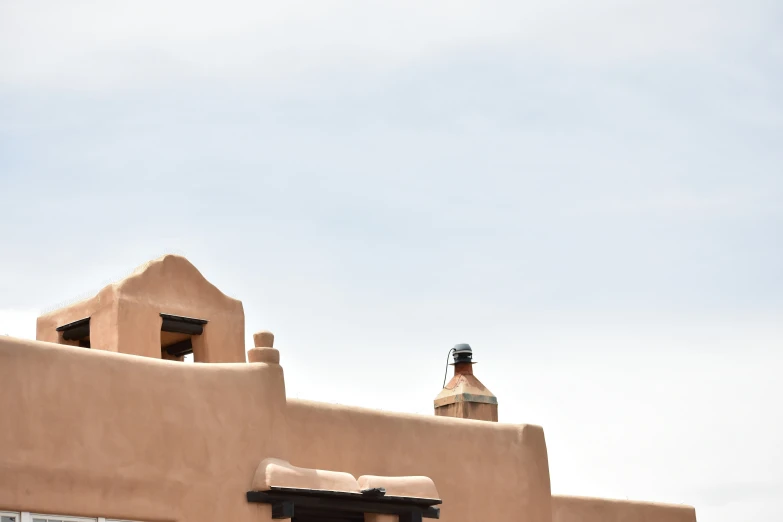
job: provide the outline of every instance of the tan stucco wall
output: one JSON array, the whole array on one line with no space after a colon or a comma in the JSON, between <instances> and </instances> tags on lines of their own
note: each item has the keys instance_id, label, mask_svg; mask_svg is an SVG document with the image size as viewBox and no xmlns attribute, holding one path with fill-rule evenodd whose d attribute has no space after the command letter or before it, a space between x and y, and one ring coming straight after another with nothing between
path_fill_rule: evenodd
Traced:
<instances>
[{"instance_id":1,"label":"tan stucco wall","mask_svg":"<svg viewBox=\"0 0 783 522\"><path fill-rule=\"evenodd\" d=\"M156 521L213 522L220 519L241 522L270 520L269 506L248 504L244 497L260 461L270 455L287 458L283 370L275 364L186 364L0 336L0 411L4 422L0 434L0 509Z\"/></svg>"},{"instance_id":2,"label":"tan stucco wall","mask_svg":"<svg viewBox=\"0 0 783 522\"><path fill-rule=\"evenodd\" d=\"M94 349L98 349L118 352L118 295L116 285L109 285L99 292L96 296L48 313L38 317L36 327L36 340L71 345L78 345L76 341L64 341L61 333L56 331L58 327L90 316L90 339Z\"/></svg>"},{"instance_id":3,"label":"tan stucco wall","mask_svg":"<svg viewBox=\"0 0 783 522\"><path fill-rule=\"evenodd\" d=\"M169 255L144 265L133 275L121 282L118 289L122 298L119 307L119 318L121 351L127 353L135 346L151 346L158 352L148 355L160 357L160 329L162 320L159 313L165 313L209 320L202 334L192 338L195 361L214 362L245 362L245 338L244 313L241 301L228 297L206 280L200 272L186 259L179 256Z\"/></svg>"},{"instance_id":4,"label":"tan stucco wall","mask_svg":"<svg viewBox=\"0 0 783 522\"><path fill-rule=\"evenodd\" d=\"M547 453L543 430L533 425L508 425L442 417L401 414L288 399L289 445L291 462L297 466L348 471L356 476L368 474L381 475L426 475L433 480L443 500L441 519L447 522L503 521L549 522L551 517L549 472Z\"/></svg>"},{"instance_id":5,"label":"tan stucco wall","mask_svg":"<svg viewBox=\"0 0 783 522\"><path fill-rule=\"evenodd\" d=\"M348 472L354 475L404 476L421 474L432 479L443 501L441 520L448 522L465 522L479 520L541 522L696 522L692 507L572 497L551 497L547 452L543 431L539 426L501 424L442 417L404 414L286 399L282 368L276 364L189 364L0 336L0 411L4 425L0 433L0 509L151 521L213 522L218 519L245 522L271 520L269 506L249 504L244 498L262 461L270 457L287 460L295 466Z\"/></svg>"},{"instance_id":6,"label":"tan stucco wall","mask_svg":"<svg viewBox=\"0 0 783 522\"><path fill-rule=\"evenodd\" d=\"M689 506L664 504L595 498L564 496L554 495L552 499L553 522L696 522L695 508Z\"/></svg>"},{"instance_id":7,"label":"tan stucco wall","mask_svg":"<svg viewBox=\"0 0 783 522\"><path fill-rule=\"evenodd\" d=\"M10 338L0 338L0 380L5 390L0 396L0 410L9 421L0 432L0 505L2 509L143 520L233 521L269 520L269 507L248 504L244 496L261 461L268 457L283 458L298 466L337 470L359 475L426 475L433 479L444 502L442 519L451 522L474 520L516 520L522 512L530 522L550 522L549 479L544 432L537 426L515 426L430 416L405 415L292 400L286 406L282 368L274 364L183 364L175 362Z\"/></svg>"}]
</instances>

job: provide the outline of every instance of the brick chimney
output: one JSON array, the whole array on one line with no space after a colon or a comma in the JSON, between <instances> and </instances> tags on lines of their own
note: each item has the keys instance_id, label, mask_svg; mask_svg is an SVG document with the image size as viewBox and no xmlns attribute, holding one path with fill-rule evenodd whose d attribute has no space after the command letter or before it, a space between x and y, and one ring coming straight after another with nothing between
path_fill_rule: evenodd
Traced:
<instances>
[{"instance_id":1,"label":"brick chimney","mask_svg":"<svg viewBox=\"0 0 783 522\"><path fill-rule=\"evenodd\" d=\"M434 402L435 415L498 422L498 405L497 398L474 376L473 371L472 348L467 344L458 344L453 349L453 356L454 376L437 396Z\"/></svg>"}]
</instances>

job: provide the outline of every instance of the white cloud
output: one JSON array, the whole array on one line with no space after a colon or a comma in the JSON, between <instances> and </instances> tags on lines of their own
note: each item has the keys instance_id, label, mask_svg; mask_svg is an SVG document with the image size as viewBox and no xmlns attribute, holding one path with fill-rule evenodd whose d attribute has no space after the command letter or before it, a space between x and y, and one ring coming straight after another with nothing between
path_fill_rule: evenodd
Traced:
<instances>
[{"instance_id":1,"label":"white cloud","mask_svg":"<svg viewBox=\"0 0 783 522\"><path fill-rule=\"evenodd\" d=\"M741 32L761 29L765 22L762 10L752 5L696 1L635 2L632 7L617 0L586 3L535 0L522 3L503 0L484 2L399 1L391 2L334 0L319 2L183 2L7 2L0 7L0 69L4 82L19 85L55 85L82 88L115 88L157 84L176 78L215 79L255 78L266 82L292 80L321 69L350 64L377 71L443 54L498 47L538 59L599 64L661 56L697 55L712 58L722 49L734 43Z\"/></svg>"}]
</instances>

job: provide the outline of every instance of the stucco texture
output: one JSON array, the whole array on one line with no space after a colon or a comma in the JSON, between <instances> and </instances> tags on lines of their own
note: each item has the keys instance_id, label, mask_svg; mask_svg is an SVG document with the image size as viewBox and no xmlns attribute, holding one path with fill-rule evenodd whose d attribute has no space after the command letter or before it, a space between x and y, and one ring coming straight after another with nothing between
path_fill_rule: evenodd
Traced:
<instances>
[{"instance_id":1,"label":"stucco texture","mask_svg":"<svg viewBox=\"0 0 783 522\"><path fill-rule=\"evenodd\" d=\"M90 339L92 349L111 351L155 358L161 358L161 313L208 320L202 335L192 337L194 360L200 362L245 362L245 335L243 306L241 302L225 295L213 285L183 256L167 255L142 265L127 278L107 286L94 297L46 314L38 318L36 339L44 341L65 344L78 344L64 341L55 328L90 316Z\"/></svg>"},{"instance_id":2,"label":"stucco texture","mask_svg":"<svg viewBox=\"0 0 783 522\"><path fill-rule=\"evenodd\" d=\"M437 417L397 414L292 400L286 403L282 368L275 364L189 364L34 341L0 338L0 380L4 386L0 408L8 422L0 432L0 506L4 509L148 521L171 520L196 522L270 520L269 506L249 504L244 497L261 462L268 457L288 460L295 466L377 476L425 476L433 479L443 500L442 520L453 522L481 520L516 520L522 512L529 522L550 522L550 491L545 442L541 428Z\"/></svg>"},{"instance_id":3,"label":"stucco texture","mask_svg":"<svg viewBox=\"0 0 783 522\"><path fill-rule=\"evenodd\" d=\"M594 498L554 495L552 499L553 522L696 522L695 508L689 506L675 505Z\"/></svg>"},{"instance_id":4,"label":"stucco texture","mask_svg":"<svg viewBox=\"0 0 783 522\"><path fill-rule=\"evenodd\" d=\"M351 474L359 483L385 481L391 486L430 483L443 501L441 519L447 522L472 522L477 520L541 522L696 522L692 507L572 497L551 497L546 443L541 427L388 412L286 399L283 372L278 364L256 363L191 364L0 336L0 409L4 420L0 436L0 509L146 521L243 522L272 520L269 505L247 503L246 497L266 459L275 459L306 470L318 469ZM388 477L425 477L399 482ZM413 495L432 495L420 488Z\"/></svg>"},{"instance_id":5,"label":"stucco texture","mask_svg":"<svg viewBox=\"0 0 783 522\"><path fill-rule=\"evenodd\" d=\"M547 453L543 430L539 426L527 425L519 426L443 417L393 413L288 399L289 446L291 462L304 467L347 471L355 476L372 474L390 476L423 475L432 479L443 501L440 518L446 522L505 521L551 522L550 487Z\"/></svg>"},{"instance_id":6,"label":"stucco texture","mask_svg":"<svg viewBox=\"0 0 783 522\"><path fill-rule=\"evenodd\" d=\"M244 497L259 463L269 455L286 458L284 381L281 366L261 364L191 364L0 337L0 381L3 385L0 402L4 425L0 433L0 509L147 521L261 521L271 519L269 506L249 504Z\"/></svg>"}]
</instances>

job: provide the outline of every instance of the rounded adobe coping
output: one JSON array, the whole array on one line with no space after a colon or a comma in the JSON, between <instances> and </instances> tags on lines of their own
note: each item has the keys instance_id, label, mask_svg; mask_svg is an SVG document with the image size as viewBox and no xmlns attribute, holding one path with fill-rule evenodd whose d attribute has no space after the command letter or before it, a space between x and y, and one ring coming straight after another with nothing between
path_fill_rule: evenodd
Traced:
<instances>
[{"instance_id":1,"label":"rounded adobe coping","mask_svg":"<svg viewBox=\"0 0 783 522\"><path fill-rule=\"evenodd\" d=\"M360 487L355 478L350 473L300 468L292 465L283 459L267 458L260 463L255 474L252 485L253 490L260 491L266 491L274 487L280 487L360 493Z\"/></svg>"},{"instance_id":2,"label":"rounded adobe coping","mask_svg":"<svg viewBox=\"0 0 783 522\"><path fill-rule=\"evenodd\" d=\"M392 477L365 475L358 478L358 483L361 490L376 488L385 488L387 496L407 497L433 499L440 499L438 492L433 481L429 477L423 476L414 476Z\"/></svg>"},{"instance_id":3,"label":"rounded adobe coping","mask_svg":"<svg viewBox=\"0 0 783 522\"><path fill-rule=\"evenodd\" d=\"M387 496L439 499L439 495L433 481L427 476L417 476L390 477L366 475L356 479L350 473L302 468L294 466L285 460L273 458L267 458L260 463L255 473L252 485L252 489L256 491L267 491L274 487L283 488L291 488L358 493L365 489L384 488Z\"/></svg>"},{"instance_id":4,"label":"rounded adobe coping","mask_svg":"<svg viewBox=\"0 0 783 522\"><path fill-rule=\"evenodd\" d=\"M562 505L566 505L586 507L607 506L628 506L646 508L655 508L664 510L695 511L694 506L683 504L678 504L650 501L606 498L571 495L552 495L553 507L558 507Z\"/></svg>"}]
</instances>

